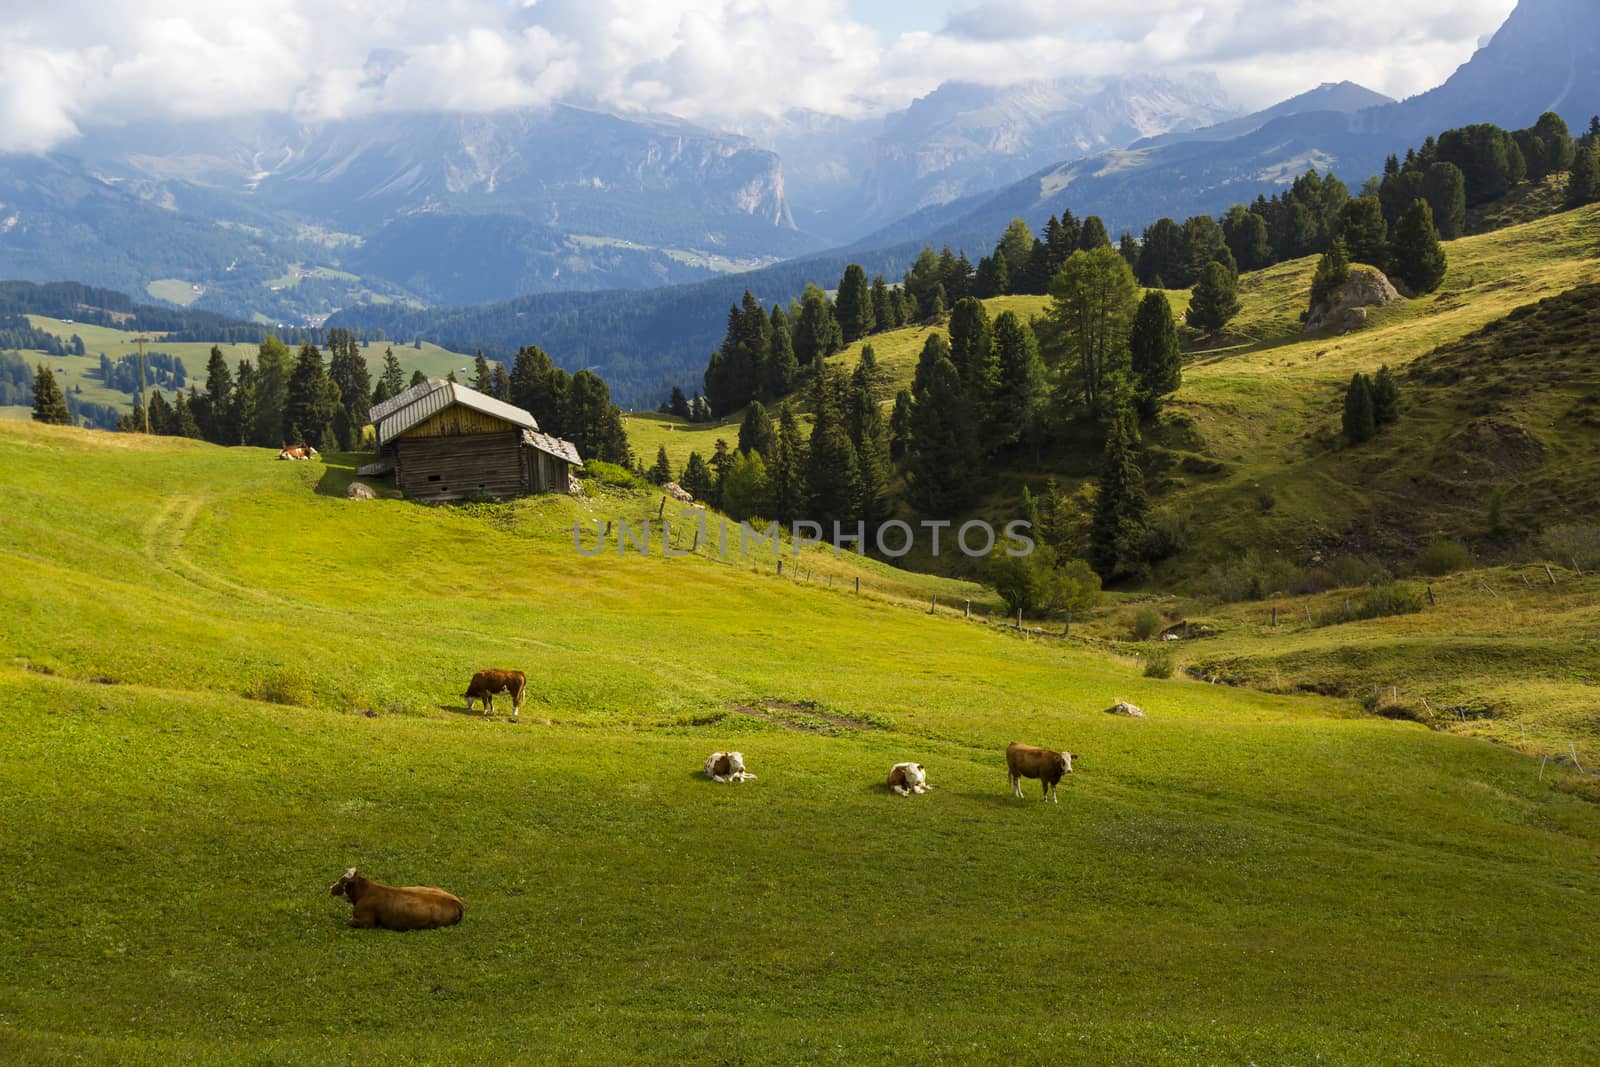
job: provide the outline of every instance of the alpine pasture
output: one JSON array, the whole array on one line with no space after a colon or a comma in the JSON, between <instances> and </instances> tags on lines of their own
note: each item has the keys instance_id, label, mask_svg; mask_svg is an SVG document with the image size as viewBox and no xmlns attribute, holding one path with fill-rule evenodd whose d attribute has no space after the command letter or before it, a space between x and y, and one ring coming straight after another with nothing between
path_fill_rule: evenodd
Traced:
<instances>
[{"instance_id":1,"label":"alpine pasture","mask_svg":"<svg viewBox=\"0 0 1600 1067\"><path fill-rule=\"evenodd\" d=\"M8 742L0 756L0 1058L12 1062L842 1062L1323 1063L1596 1062L1592 928L1600 903L1600 808L1539 778L1538 762L1488 742L1361 715L1354 703L1141 677L1137 664L1078 644L928 612L920 597L944 579L878 596L883 569L862 569L868 591L775 575L771 562L574 552L572 520L654 515L657 502L591 485L591 496L437 508L342 498L343 476L319 463L276 463L268 452L48 427L0 421L6 504L0 511L0 719ZM327 887L350 865L387 884L441 886L467 903L461 925L412 935L353 929ZM1012 740L1073 751L1059 806L1009 796L1003 749ZM464 711L461 690L485 666L528 672L521 722ZM759 781L716 786L700 770L708 752L737 748ZM900 760L924 762L933 792L908 799L888 794L883 777ZM853 564L813 551L807 561L847 579ZM1147 710L1142 721L1102 713L1123 698Z\"/></svg>"}]
</instances>

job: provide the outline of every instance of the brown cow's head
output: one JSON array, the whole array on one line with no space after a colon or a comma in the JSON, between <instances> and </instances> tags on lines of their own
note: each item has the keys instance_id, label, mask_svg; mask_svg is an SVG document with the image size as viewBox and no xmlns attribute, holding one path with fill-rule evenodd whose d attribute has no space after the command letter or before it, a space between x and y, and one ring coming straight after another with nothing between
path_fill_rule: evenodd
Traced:
<instances>
[{"instance_id":1,"label":"brown cow's head","mask_svg":"<svg viewBox=\"0 0 1600 1067\"><path fill-rule=\"evenodd\" d=\"M330 895L338 897L342 896L348 900L351 899L348 888L351 882L359 876L356 868L352 867L345 872L330 888Z\"/></svg>"}]
</instances>

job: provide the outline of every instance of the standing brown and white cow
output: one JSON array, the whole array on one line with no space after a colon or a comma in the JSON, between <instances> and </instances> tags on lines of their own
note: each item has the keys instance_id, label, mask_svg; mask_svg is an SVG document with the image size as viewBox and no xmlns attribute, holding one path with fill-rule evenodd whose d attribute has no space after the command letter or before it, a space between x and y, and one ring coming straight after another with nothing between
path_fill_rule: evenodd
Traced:
<instances>
[{"instance_id":1,"label":"standing brown and white cow","mask_svg":"<svg viewBox=\"0 0 1600 1067\"><path fill-rule=\"evenodd\" d=\"M1072 754L1013 742L1009 744L1006 753L1009 778L1015 796L1019 799L1023 797L1020 782L1023 777L1042 780L1043 800L1059 803L1056 797L1056 787L1063 776L1072 773Z\"/></svg>"},{"instance_id":2,"label":"standing brown and white cow","mask_svg":"<svg viewBox=\"0 0 1600 1067\"><path fill-rule=\"evenodd\" d=\"M486 716L493 712L493 696L498 693L509 693L513 700L515 718L519 713L526 682L525 672L499 669L482 670L474 674L467 690L463 695L467 701L467 707L470 711L475 700L482 700Z\"/></svg>"}]
</instances>

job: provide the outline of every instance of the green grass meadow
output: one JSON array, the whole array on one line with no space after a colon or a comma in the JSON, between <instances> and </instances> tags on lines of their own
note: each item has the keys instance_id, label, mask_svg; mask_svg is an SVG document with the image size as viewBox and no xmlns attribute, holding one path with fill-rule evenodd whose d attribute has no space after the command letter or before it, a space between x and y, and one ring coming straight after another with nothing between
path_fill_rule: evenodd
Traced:
<instances>
[{"instance_id":1,"label":"green grass meadow","mask_svg":"<svg viewBox=\"0 0 1600 1067\"><path fill-rule=\"evenodd\" d=\"M576 554L572 520L654 514L657 499L610 494L440 508L342 498L347 468L275 462L270 452L57 428L0 421L7 504L0 512L0 871L0 1060L22 1063L523 1063L1053 1062L1162 1064L1591 1063L1600 1060L1591 947L1600 898L1600 807L1556 786L1573 773L1484 741L1362 715L1354 702L1141 677L1138 661L925 608L921 594L963 595L957 583L863 567L867 595L854 596L850 560L802 557L836 583L776 576L771 562ZM351 930L327 887L350 864L387 883L442 885L467 902L461 926L413 935ZM1055 806L1009 796L1002 748L1013 739L1071 749L1077 769ZM520 721L465 713L459 695L474 668L524 668L531 683ZM718 787L699 773L709 751L739 748L759 781ZM924 761L934 793L902 800L883 788L890 764ZM1146 709L1143 721L1103 714L1122 698Z\"/></svg>"}]
</instances>

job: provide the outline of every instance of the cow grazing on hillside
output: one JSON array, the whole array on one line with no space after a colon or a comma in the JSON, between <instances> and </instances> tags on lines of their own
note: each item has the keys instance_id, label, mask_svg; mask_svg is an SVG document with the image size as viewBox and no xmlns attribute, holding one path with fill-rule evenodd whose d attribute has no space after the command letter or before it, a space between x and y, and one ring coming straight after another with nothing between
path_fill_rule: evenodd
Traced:
<instances>
[{"instance_id":1,"label":"cow grazing on hillside","mask_svg":"<svg viewBox=\"0 0 1600 1067\"><path fill-rule=\"evenodd\" d=\"M295 446L286 446L280 450L278 460L306 460L320 455L316 449L306 444L302 444Z\"/></svg>"},{"instance_id":2,"label":"cow grazing on hillside","mask_svg":"<svg viewBox=\"0 0 1600 1067\"><path fill-rule=\"evenodd\" d=\"M1023 796L1020 783L1022 777L1040 779L1043 787L1043 800L1057 802L1056 789L1059 782L1064 775L1072 773L1072 754L1013 742L1008 746L1006 753L1009 779L1015 796L1019 799Z\"/></svg>"},{"instance_id":3,"label":"cow grazing on hillside","mask_svg":"<svg viewBox=\"0 0 1600 1067\"><path fill-rule=\"evenodd\" d=\"M485 715L491 714L493 709L493 696L498 693L509 693L513 700L513 717L519 714L526 682L525 672L496 669L478 671L474 674L467 690L463 695L466 699L468 711L472 710L473 702L480 699L483 703Z\"/></svg>"},{"instance_id":4,"label":"cow grazing on hillside","mask_svg":"<svg viewBox=\"0 0 1600 1067\"><path fill-rule=\"evenodd\" d=\"M705 772L713 781L720 783L730 783L756 779L758 777L745 769L741 752L713 752L707 759L704 766Z\"/></svg>"},{"instance_id":5,"label":"cow grazing on hillside","mask_svg":"<svg viewBox=\"0 0 1600 1067\"><path fill-rule=\"evenodd\" d=\"M404 931L450 926L460 922L464 912L463 901L442 889L427 887L392 887L375 882L360 874L356 868L350 868L330 889L330 895L342 896L355 906L348 925L357 928L376 928Z\"/></svg>"},{"instance_id":6,"label":"cow grazing on hillside","mask_svg":"<svg viewBox=\"0 0 1600 1067\"><path fill-rule=\"evenodd\" d=\"M904 762L895 764L889 773L887 784L891 792L901 796L908 796L927 792L932 788L927 784L924 765L920 763Z\"/></svg>"}]
</instances>

